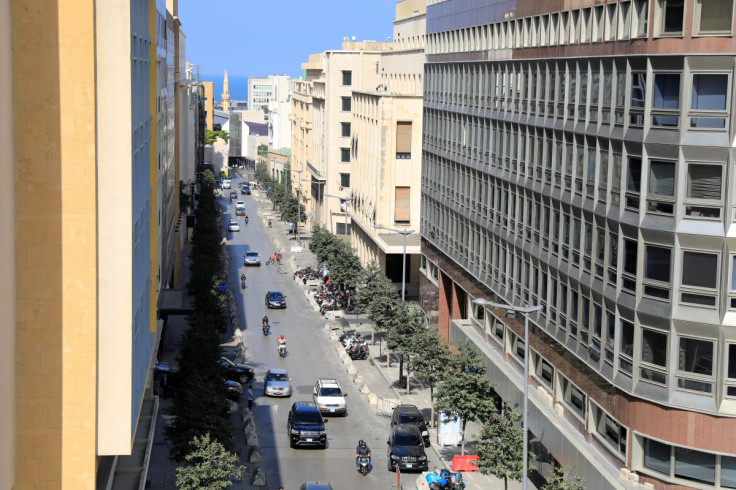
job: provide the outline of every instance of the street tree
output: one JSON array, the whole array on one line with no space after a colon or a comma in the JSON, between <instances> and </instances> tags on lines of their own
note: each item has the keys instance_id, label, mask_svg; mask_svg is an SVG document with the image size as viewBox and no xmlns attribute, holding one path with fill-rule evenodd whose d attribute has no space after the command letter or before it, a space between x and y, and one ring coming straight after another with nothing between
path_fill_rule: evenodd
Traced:
<instances>
[{"instance_id":1,"label":"street tree","mask_svg":"<svg viewBox=\"0 0 736 490\"><path fill-rule=\"evenodd\" d=\"M479 458L476 463L480 471L484 474L492 474L504 480L504 488L508 489L508 480L521 481L523 474L523 431L519 423L523 417L519 411L506 406L502 413L494 412L483 421L483 426L477 446L477 450ZM534 462L534 455L530 452L528 456L530 462Z\"/></svg>"},{"instance_id":2,"label":"street tree","mask_svg":"<svg viewBox=\"0 0 736 490\"><path fill-rule=\"evenodd\" d=\"M330 271L330 277L336 284L345 284L350 286L354 286L358 283L362 269L359 259L350 245L350 244L342 240L336 239L333 235L333 241L328 245L327 250L329 254L327 261L328 267Z\"/></svg>"},{"instance_id":3,"label":"street tree","mask_svg":"<svg viewBox=\"0 0 736 490\"><path fill-rule=\"evenodd\" d=\"M399 373L399 379L403 374L404 365L406 368L406 385L407 393L410 393L411 356L416 352L414 348L414 338L423 328L423 317L417 304L412 302L398 302L392 318L391 325L388 330L387 341L387 346L402 355Z\"/></svg>"},{"instance_id":4,"label":"street tree","mask_svg":"<svg viewBox=\"0 0 736 490\"><path fill-rule=\"evenodd\" d=\"M283 219L288 222L293 223L297 222L297 217L299 217L299 222L303 222L306 221L306 214L305 207L299 204L298 198L291 194L287 194L284 198L280 207L281 214Z\"/></svg>"},{"instance_id":5,"label":"street tree","mask_svg":"<svg viewBox=\"0 0 736 490\"><path fill-rule=\"evenodd\" d=\"M260 183L264 183L268 180L270 180L270 176L268 172L266 164L262 163L256 164L254 175L256 180L260 182Z\"/></svg>"},{"instance_id":6,"label":"street tree","mask_svg":"<svg viewBox=\"0 0 736 490\"><path fill-rule=\"evenodd\" d=\"M392 324L393 313L399 304L399 299L396 293L396 289L392 285L389 279L385 276L378 263L374 261L364 270L361 280L361 285L358 297L358 301L365 307L368 313L368 317L375 330L386 333ZM387 351L387 366L390 366L390 351Z\"/></svg>"},{"instance_id":7,"label":"street tree","mask_svg":"<svg viewBox=\"0 0 736 490\"><path fill-rule=\"evenodd\" d=\"M575 466L556 466L552 475L547 479L547 483L543 486L543 490L585 490L586 486L585 481L581 476L572 474L575 469Z\"/></svg>"},{"instance_id":8,"label":"street tree","mask_svg":"<svg viewBox=\"0 0 736 490\"><path fill-rule=\"evenodd\" d=\"M178 467L176 471L176 485L182 490L199 490L203 489L216 490L232 487L232 479L241 479L247 468L239 463L238 455L226 450L224 446L217 441L212 439L208 433L200 437L194 437L188 444L189 451L184 458L186 462L184 466Z\"/></svg>"},{"instance_id":9,"label":"street tree","mask_svg":"<svg viewBox=\"0 0 736 490\"><path fill-rule=\"evenodd\" d=\"M316 224L312 228L312 235L309 242L309 248L315 256L320 264L325 263L329 257L327 248L330 243L334 240L334 236L323 226Z\"/></svg>"},{"instance_id":10,"label":"street tree","mask_svg":"<svg viewBox=\"0 0 736 490\"><path fill-rule=\"evenodd\" d=\"M434 391L437 384L443 377L450 363L450 353L446 343L442 337L434 331L424 328L417 332L412 341L411 348L412 354L409 360L409 369L414 372L416 379L429 383L431 409L430 420L431 426L436 426L435 415L435 395Z\"/></svg>"},{"instance_id":11,"label":"street tree","mask_svg":"<svg viewBox=\"0 0 736 490\"><path fill-rule=\"evenodd\" d=\"M493 400L490 395L493 385L485 376L486 366L476 348L471 342L466 341L457 347L459 351L451 356L449 367L437 388L436 401L436 407L439 412L455 413L461 418L462 424L461 433L462 437L461 454L464 454L466 425L470 421L482 422L488 419L495 410Z\"/></svg>"}]
</instances>

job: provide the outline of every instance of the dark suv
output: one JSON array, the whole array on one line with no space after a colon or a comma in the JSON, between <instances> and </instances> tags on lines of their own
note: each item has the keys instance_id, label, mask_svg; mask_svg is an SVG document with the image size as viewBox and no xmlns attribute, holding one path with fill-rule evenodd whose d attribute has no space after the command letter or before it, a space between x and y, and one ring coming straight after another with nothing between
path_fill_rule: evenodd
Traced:
<instances>
[{"instance_id":1,"label":"dark suv","mask_svg":"<svg viewBox=\"0 0 736 490\"><path fill-rule=\"evenodd\" d=\"M324 425L327 421L323 419L319 410L315 404L311 402L296 402L292 406L288 416L287 429L291 448L303 445L308 445L319 446L324 449L327 444L326 430Z\"/></svg>"},{"instance_id":2,"label":"dark suv","mask_svg":"<svg viewBox=\"0 0 736 490\"><path fill-rule=\"evenodd\" d=\"M281 292L277 291L268 291L265 296L265 304L267 308L286 308L286 302L285 298Z\"/></svg>"},{"instance_id":3,"label":"dark suv","mask_svg":"<svg viewBox=\"0 0 736 490\"><path fill-rule=\"evenodd\" d=\"M428 463L424 448L424 444L418 428L414 425L396 425L391 427L391 433L387 442L388 446L388 471L394 471L398 468L402 470L411 470L428 471Z\"/></svg>"},{"instance_id":4,"label":"dark suv","mask_svg":"<svg viewBox=\"0 0 736 490\"><path fill-rule=\"evenodd\" d=\"M426 448L430 446L430 437L423 415L415 405L398 405L394 410L391 421L391 426L400 425L415 425L419 430Z\"/></svg>"},{"instance_id":5,"label":"dark suv","mask_svg":"<svg viewBox=\"0 0 736 490\"><path fill-rule=\"evenodd\" d=\"M229 380L235 381L241 384L247 383L253 379L254 375L253 369L242 364L236 363L225 357L220 357L219 363L226 371L226 378Z\"/></svg>"}]
</instances>

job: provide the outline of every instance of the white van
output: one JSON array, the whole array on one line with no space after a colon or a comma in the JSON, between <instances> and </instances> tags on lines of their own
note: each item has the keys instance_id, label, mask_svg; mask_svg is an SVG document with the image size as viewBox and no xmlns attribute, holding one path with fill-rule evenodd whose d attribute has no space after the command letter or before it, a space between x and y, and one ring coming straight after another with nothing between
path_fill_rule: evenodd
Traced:
<instances>
[{"instance_id":1,"label":"white van","mask_svg":"<svg viewBox=\"0 0 736 490\"><path fill-rule=\"evenodd\" d=\"M231 187L231 180L223 180L222 185L223 189L230 189Z\"/></svg>"}]
</instances>

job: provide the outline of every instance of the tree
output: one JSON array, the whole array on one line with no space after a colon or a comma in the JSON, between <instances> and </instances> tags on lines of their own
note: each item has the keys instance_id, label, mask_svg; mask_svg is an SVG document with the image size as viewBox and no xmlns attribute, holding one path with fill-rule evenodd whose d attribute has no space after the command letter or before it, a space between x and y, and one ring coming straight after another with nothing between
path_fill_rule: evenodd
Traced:
<instances>
[{"instance_id":1,"label":"tree","mask_svg":"<svg viewBox=\"0 0 736 490\"><path fill-rule=\"evenodd\" d=\"M545 490L586 490L585 479L578 475L571 475L575 468L574 466L556 466L553 473L547 480L547 483L542 488Z\"/></svg>"},{"instance_id":2,"label":"tree","mask_svg":"<svg viewBox=\"0 0 736 490\"><path fill-rule=\"evenodd\" d=\"M435 415L435 397L434 390L436 385L443 377L450 362L450 353L444 340L438 333L422 327L416 334L412 340L411 350L412 354L409 360L409 369L414 372L416 378L421 381L429 382L431 411L430 422L432 426L436 426Z\"/></svg>"},{"instance_id":3,"label":"tree","mask_svg":"<svg viewBox=\"0 0 736 490\"><path fill-rule=\"evenodd\" d=\"M459 352L451 356L449 367L437 388L436 400L436 407L439 412L455 413L462 419L462 439L461 454L464 454L465 442L465 431L467 422L472 421L484 422L496 411L493 401L490 395L493 385L485 376L486 366L472 342L466 341L458 346Z\"/></svg>"},{"instance_id":4,"label":"tree","mask_svg":"<svg viewBox=\"0 0 736 490\"><path fill-rule=\"evenodd\" d=\"M280 208L282 217L286 222L297 222L297 217L298 213L300 222L306 221L306 211L304 206L299 204L298 198L291 194L287 194L282 201Z\"/></svg>"},{"instance_id":5,"label":"tree","mask_svg":"<svg viewBox=\"0 0 736 490\"><path fill-rule=\"evenodd\" d=\"M329 259L328 245L334 241L334 236L323 226L315 224L312 229L312 235L309 242L309 247L317 259L319 263L324 263Z\"/></svg>"},{"instance_id":6,"label":"tree","mask_svg":"<svg viewBox=\"0 0 736 490\"><path fill-rule=\"evenodd\" d=\"M330 271L330 277L335 283L353 286L358 283L362 270L359 259L348 242L337 239L333 236L333 242L328 246L328 250L329 255L327 261L328 267Z\"/></svg>"},{"instance_id":7,"label":"tree","mask_svg":"<svg viewBox=\"0 0 736 490\"><path fill-rule=\"evenodd\" d=\"M223 445L216 441L211 439L209 433L199 437L195 437L189 443L190 452L184 457L186 464L176 469L176 485L183 490L192 490L209 489L214 490L227 488L232 486L232 479L240 479L247 468L239 463L238 456L226 450Z\"/></svg>"},{"instance_id":8,"label":"tree","mask_svg":"<svg viewBox=\"0 0 736 490\"><path fill-rule=\"evenodd\" d=\"M358 301L365 307L368 313L368 318L376 330L381 331L386 331L390 328L394 310L398 307L399 301L395 289L390 282L381 269L379 264L374 261L364 270L361 279L362 283L358 297ZM390 352L387 351L387 366L390 366Z\"/></svg>"},{"instance_id":9,"label":"tree","mask_svg":"<svg viewBox=\"0 0 736 490\"><path fill-rule=\"evenodd\" d=\"M476 463L480 471L484 474L492 474L504 480L504 487L508 489L508 480L521 481L523 474L523 430L518 424L522 417L521 413L517 410L508 407L500 414L495 411L485 420L477 446L477 450L479 458ZM529 452L529 461L533 463L534 455Z\"/></svg>"},{"instance_id":10,"label":"tree","mask_svg":"<svg viewBox=\"0 0 736 490\"><path fill-rule=\"evenodd\" d=\"M407 394L410 390L410 377L411 369L409 361L413 352L413 345L414 337L423 329L423 318L421 311L415 303L405 302L398 302L388 331L387 342L387 346L399 352L402 356L399 375L400 379L403 374L404 356L406 356L406 382Z\"/></svg>"},{"instance_id":11,"label":"tree","mask_svg":"<svg viewBox=\"0 0 736 490\"><path fill-rule=\"evenodd\" d=\"M264 163L260 163L256 166L255 173L255 179L261 183L265 183L267 179L270 179L266 165Z\"/></svg>"}]
</instances>

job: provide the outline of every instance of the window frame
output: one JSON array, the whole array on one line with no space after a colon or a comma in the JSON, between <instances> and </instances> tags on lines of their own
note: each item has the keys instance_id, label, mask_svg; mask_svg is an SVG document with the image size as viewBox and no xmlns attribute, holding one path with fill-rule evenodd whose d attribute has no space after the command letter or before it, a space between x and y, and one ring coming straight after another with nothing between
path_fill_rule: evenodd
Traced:
<instances>
[{"instance_id":1,"label":"window frame","mask_svg":"<svg viewBox=\"0 0 736 490\"><path fill-rule=\"evenodd\" d=\"M679 258L681 266L681 273L678 279L680 292L680 303L684 305L712 309L718 309L720 274L722 255L720 251L708 250L700 250L681 248ZM686 284L682 281L685 273L685 258L688 253L703 255L716 255L714 287L709 287ZM713 304L706 304L689 301L683 298L684 294L690 294L696 296L713 298Z\"/></svg>"},{"instance_id":2,"label":"window frame","mask_svg":"<svg viewBox=\"0 0 736 490\"><path fill-rule=\"evenodd\" d=\"M352 86L352 70L342 70L341 73L342 76L341 81L341 86ZM346 82L346 77L348 83L344 83Z\"/></svg>"},{"instance_id":3,"label":"window frame","mask_svg":"<svg viewBox=\"0 0 736 490\"><path fill-rule=\"evenodd\" d=\"M681 369L679 361L676 363L675 368L676 381L674 385L675 390L711 397L715 396L717 375L718 369L717 363L718 359L717 346L717 340L692 336L694 335L677 335L677 350L678 360L681 356L681 341L687 339L702 342L709 342L711 345L711 364L710 368L711 372L710 375ZM693 389L681 386L680 381L698 383L705 385L710 385L710 391Z\"/></svg>"},{"instance_id":4,"label":"window frame","mask_svg":"<svg viewBox=\"0 0 736 490\"><path fill-rule=\"evenodd\" d=\"M730 118L730 111L732 82L733 80L730 72L707 71L695 71L690 73L689 81L690 83L690 94L689 103L687 109L687 129L693 131L713 131L724 132L729 130ZM710 75L719 76L726 76L726 84L724 109L694 109L693 106L695 94L695 76L708 76ZM702 126L704 127L693 126L693 120L697 118L723 119L724 123L722 128Z\"/></svg>"},{"instance_id":5,"label":"window frame","mask_svg":"<svg viewBox=\"0 0 736 490\"><path fill-rule=\"evenodd\" d=\"M687 161L685 171L684 199L682 204L683 210L682 214L684 219L693 219L719 221L722 219L722 214L724 203L724 178L725 165L721 162ZM712 199L699 198L689 197L691 186L690 168L699 166L721 167L720 197L718 200ZM698 216L692 213L691 208L703 210L708 209L717 210L717 216Z\"/></svg>"},{"instance_id":6,"label":"window frame","mask_svg":"<svg viewBox=\"0 0 736 490\"><path fill-rule=\"evenodd\" d=\"M657 0L655 6L655 17L656 21L655 26L655 37L681 37L684 35L685 19L685 1L681 0L683 7L683 12L681 20L681 27L679 31L665 31L665 16L667 8L666 3L673 0Z\"/></svg>"},{"instance_id":7,"label":"window frame","mask_svg":"<svg viewBox=\"0 0 736 490\"><path fill-rule=\"evenodd\" d=\"M695 37L722 36L731 36L733 33L734 7L735 2L731 0L731 23L730 21L731 28L727 30L721 30L705 31L700 28L702 9L702 0L694 0L693 11L693 15L692 36Z\"/></svg>"}]
</instances>

